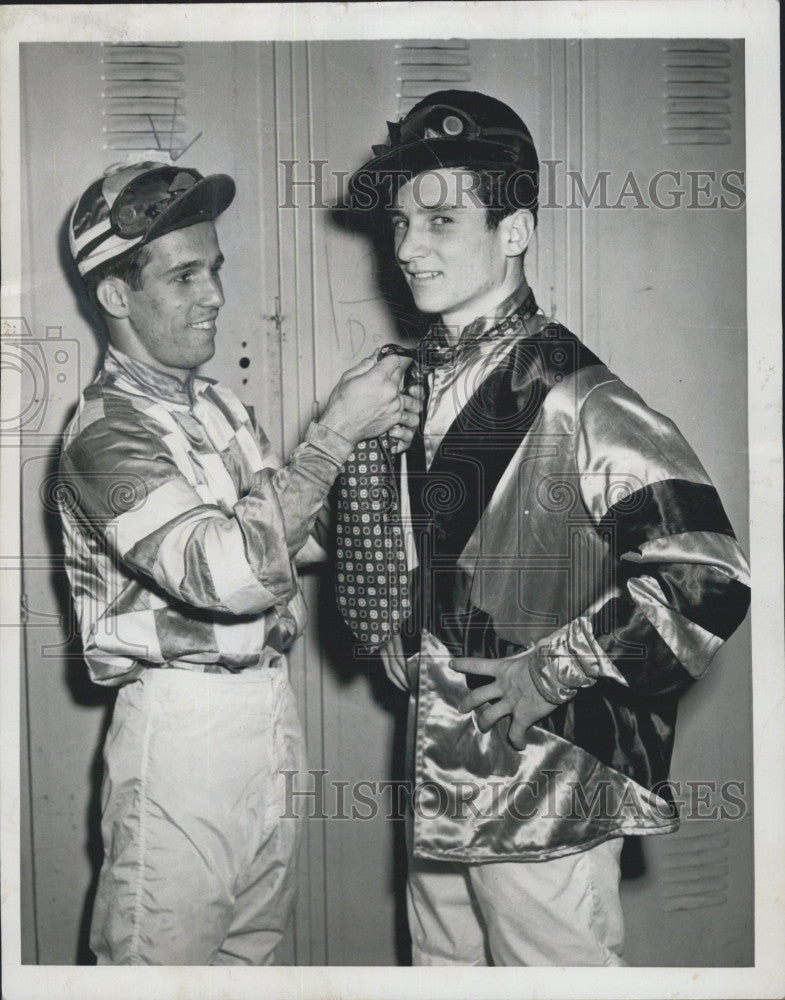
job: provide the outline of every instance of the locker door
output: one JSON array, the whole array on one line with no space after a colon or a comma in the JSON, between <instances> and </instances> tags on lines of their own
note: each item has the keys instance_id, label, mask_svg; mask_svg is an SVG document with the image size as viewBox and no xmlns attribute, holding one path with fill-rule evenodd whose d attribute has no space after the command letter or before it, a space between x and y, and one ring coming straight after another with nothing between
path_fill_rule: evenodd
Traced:
<instances>
[{"instance_id":1,"label":"locker door","mask_svg":"<svg viewBox=\"0 0 785 1000\"><path fill-rule=\"evenodd\" d=\"M624 190L632 191L631 170L649 208L637 208L637 194L623 198L624 210L594 207L583 210L582 272L585 340L607 363L654 407L673 418L696 451L716 486L742 545L748 551L746 276L744 198L729 188L742 186L745 163L743 42L728 40L603 41L582 45L585 141L582 168L590 179L608 170L608 205L615 204ZM752 740L749 618L718 654L708 674L682 699L671 778L681 784L681 800L693 803L678 835L642 840L644 873L624 885L628 930L628 961L643 965L747 965L753 962ZM679 199L665 194L671 188L685 192L676 208L658 208L649 189L659 171L666 171L654 193L664 206Z\"/></svg>"},{"instance_id":2,"label":"locker door","mask_svg":"<svg viewBox=\"0 0 785 1000\"><path fill-rule=\"evenodd\" d=\"M24 584L27 624L23 721L27 723L29 794L22 799L29 836L21 853L28 917L23 928L23 961L51 965L91 960L85 944L92 883L100 856L99 809L100 747L113 694L90 684L70 619L58 521L53 499L59 437L81 389L92 378L101 350L99 324L69 284L66 215L80 191L110 163L125 160L130 152L186 151L182 160L206 173L222 171L236 177L239 197L217 225L228 262L216 358L209 372L227 381L254 409L279 447L282 439L280 344L275 318L279 263L277 249L274 58L271 44L208 44L173 46L108 46L85 44L23 44L21 56L25 282L20 339L30 378L39 377L30 397L22 458Z\"/></svg>"},{"instance_id":3,"label":"locker door","mask_svg":"<svg viewBox=\"0 0 785 1000\"><path fill-rule=\"evenodd\" d=\"M308 78L310 105L301 109L308 122L294 180L319 182L317 187L287 186L303 216L313 259L314 396L323 403L339 374L389 340L400 340L401 332L383 296L394 276L380 272L370 240L315 204L330 205L345 188L345 177L369 157L371 144L386 139L386 121L395 120L425 94L445 88L486 89L518 107L535 135L552 135L551 89L538 86L539 77L550 72L551 53L548 42L424 41L320 42L294 48L298 79ZM387 818L397 814L390 790L382 791L381 781L404 778L402 760L405 700L387 680L378 661L353 661L332 607L331 582L324 579L312 650L322 661L318 746L311 760L328 772L325 780L346 783L347 817L324 821L326 959L331 964L395 964L409 959L404 909L405 849L402 821ZM569 270L562 262L555 268L551 252L553 219L545 219L528 259L535 289L541 276L547 299L565 300L562 287ZM350 800L352 787L369 796L368 781L376 790L373 807ZM308 697L309 728L314 701ZM350 818L353 803L362 818ZM404 329L411 316L400 316ZM339 793L330 786L334 804Z\"/></svg>"},{"instance_id":4,"label":"locker door","mask_svg":"<svg viewBox=\"0 0 785 1000\"><path fill-rule=\"evenodd\" d=\"M96 775L96 752L112 696L88 684L77 640L73 637L52 483L57 464L58 437L74 407L80 388L92 377L100 346L65 277L63 263L67 258L66 213L75 198L108 161L103 149L100 48L92 45L29 45L21 46L23 220L24 336L47 364L35 394L42 402L44 422L25 425L21 473L23 508L23 589L27 597L24 671L29 775L29 799L23 792L22 807L30 810L31 842L22 845L23 887L33 895L34 926L22 926L22 962L70 964L87 958L84 943L85 902L100 849L96 837L97 796L90 777ZM74 128L73 107L78 106L84 127ZM68 354L63 365L57 361L60 350Z\"/></svg>"}]
</instances>

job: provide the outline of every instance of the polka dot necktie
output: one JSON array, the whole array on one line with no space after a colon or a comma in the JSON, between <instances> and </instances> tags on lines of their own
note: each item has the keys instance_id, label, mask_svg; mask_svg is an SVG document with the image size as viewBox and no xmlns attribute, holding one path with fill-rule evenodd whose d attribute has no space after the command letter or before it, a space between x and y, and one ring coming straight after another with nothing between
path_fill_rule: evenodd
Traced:
<instances>
[{"instance_id":1,"label":"polka dot necktie","mask_svg":"<svg viewBox=\"0 0 785 1000\"><path fill-rule=\"evenodd\" d=\"M336 600L345 622L366 649L362 652L373 652L392 636L400 633L403 622L411 609L398 487L389 440L386 436L358 442L339 476L336 518ZM414 359L407 373L406 383L423 382L425 377L422 366L418 362L421 352L390 344L379 349L377 360L393 352Z\"/></svg>"},{"instance_id":2,"label":"polka dot necktie","mask_svg":"<svg viewBox=\"0 0 785 1000\"><path fill-rule=\"evenodd\" d=\"M411 604L397 481L388 444L383 438L358 442L339 476L336 518L336 600L345 622L368 653L376 650L391 637L399 633L411 610ZM519 311L486 329L475 339L466 341L456 348L450 347L435 327L414 351L390 343L379 350L377 360L390 353L397 353L414 359L406 374L407 384L417 383L426 387L427 374L440 365L453 361L459 353L481 340L518 333L523 321L537 309L531 293Z\"/></svg>"},{"instance_id":3,"label":"polka dot necktie","mask_svg":"<svg viewBox=\"0 0 785 1000\"><path fill-rule=\"evenodd\" d=\"M372 652L400 630L402 621L410 609L406 562L399 511L398 493L390 452L381 438L359 442L345 465L339 481L339 495L337 507L336 572L337 603L346 623L359 641Z\"/></svg>"}]
</instances>

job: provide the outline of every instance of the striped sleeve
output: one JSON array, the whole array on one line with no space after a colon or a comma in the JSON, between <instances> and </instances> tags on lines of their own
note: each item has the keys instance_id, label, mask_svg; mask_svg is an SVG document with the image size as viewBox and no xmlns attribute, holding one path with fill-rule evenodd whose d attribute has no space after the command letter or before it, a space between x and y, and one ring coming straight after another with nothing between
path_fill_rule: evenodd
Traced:
<instances>
[{"instance_id":1,"label":"striped sleeve","mask_svg":"<svg viewBox=\"0 0 785 1000\"><path fill-rule=\"evenodd\" d=\"M298 589L291 561L291 551L302 545L333 479L325 474L320 477L309 454L294 454L291 465L282 469L263 467L253 473L249 490L234 505L230 515L202 497L187 476L188 452L174 450L171 432L146 413L130 408L126 411L118 409L91 424L67 444L62 463L62 477L69 487L77 514L92 531L100 534L125 565L151 580L168 595L190 606L238 615L257 614L293 599ZM311 446L300 446L307 453Z\"/></svg>"},{"instance_id":2,"label":"striped sleeve","mask_svg":"<svg viewBox=\"0 0 785 1000\"><path fill-rule=\"evenodd\" d=\"M689 445L672 422L648 408L638 396L615 379L591 392L582 407L577 462L583 502L609 551L616 575L611 594L551 639L551 658L541 656L538 680L543 694L555 703L570 698L579 687L600 677L612 679L643 695L653 696L681 692L705 673L720 646L734 632L746 615L750 600L748 566L717 493Z\"/></svg>"},{"instance_id":3,"label":"striped sleeve","mask_svg":"<svg viewBox=\"0 0 785 1000\"><path fill-rule=\"evenodd\" d=\"M289 460L273 477L273 486L282 508L286 533L292 555L299 553L309 543L303 556L304 562L316 553L316 543L324 539L321 522L326 515L323 508L338 473L353 449L352 443L322 424L313 422L308 427L303 443L296 448ZM303 502L307 503L307 518L302 518ZM310 538L313 530L316 537Z\"/></svg>"},{"instance_id":4,"label":"striped sleeve","mask_svg":"<svg viewBox=\"0 0 785 1000\"><path fill-rule=\"evenodd\" d=\"M352 443L324 425L314 422L308 428L304 444L298 447L285 467L276 459L275 466L280 467L272 480L279 498L284 515L290 552L297 566L305 566L326 560L331 514L327 495L337 474L353 449ZM297 509L297 503L292 504L292 495L299 489L308 489L309 483L316 487L315 500L320 505L309 523L298 524L287 513ZM262 454L273 454L272 445L250 411L251 428Z\"/></svg>"}]
</instances>

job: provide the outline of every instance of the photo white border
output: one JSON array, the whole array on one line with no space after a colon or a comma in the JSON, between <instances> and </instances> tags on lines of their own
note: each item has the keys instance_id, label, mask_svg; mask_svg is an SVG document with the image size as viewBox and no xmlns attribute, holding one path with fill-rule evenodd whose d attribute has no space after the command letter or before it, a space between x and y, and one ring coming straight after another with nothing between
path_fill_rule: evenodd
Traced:
<instances>
[{"instance_id":1,"label":"photo white border","mask_svg":"<svg viewBox=\"0 0 785 1000\"><path fill-rule=\"evenodd\" d=\"M539 38L659 37L744 38L746 57L748 378L751 541L755 823L755 966L751 968L561 969L284 968L254 969L109 968L20 965L19 802L19 635L4 636L0 674L0 741L3 996L9 1000L186 998L190 1000L333 997L348 998L533 998L782 997L785 993L785 685L783 637L781 217L780 213L779 8L774 0L600 0L499 3L361 3L109 5L28 5L0 7L2 160L3 316L20 316L21 258L19 43L29 41L237 41L237 25L242 18L244 39L283 40L425 37ZM0 452L0 496L4 530L0 534L0 603L9 609L19 607L19 580L8 568L19 555L19 468L12 448ZM15 387L4 383L3 409L13 414Z\"/></svg>"}]
</instances>

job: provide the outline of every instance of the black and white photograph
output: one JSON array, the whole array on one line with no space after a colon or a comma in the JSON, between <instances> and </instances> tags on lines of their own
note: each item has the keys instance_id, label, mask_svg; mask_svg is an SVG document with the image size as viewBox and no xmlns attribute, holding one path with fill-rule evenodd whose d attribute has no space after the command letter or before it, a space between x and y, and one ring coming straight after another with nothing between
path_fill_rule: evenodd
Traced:
<instances>
[{"instance_id":1,"label":"black and white photograph","mask_svg":"<svg viewBox=\"0 0 785 1000\"><path fill-rule=\"evenodd\" d=\"M779 997L785 990L785 824L779 10L772 2L585 2L2 6L2 327L1 500L3 997L26 998L459 997Z\"/></svg>"}]
</instances>

